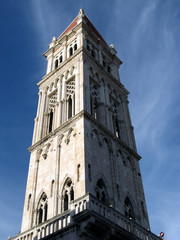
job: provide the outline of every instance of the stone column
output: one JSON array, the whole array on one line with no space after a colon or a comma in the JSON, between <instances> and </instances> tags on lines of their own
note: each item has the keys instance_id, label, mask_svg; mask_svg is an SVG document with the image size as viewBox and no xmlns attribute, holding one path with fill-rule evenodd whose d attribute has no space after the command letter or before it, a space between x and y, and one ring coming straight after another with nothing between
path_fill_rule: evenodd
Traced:
<instances>
[{"instance_id":1,"label":"stone column","mask_svg":"<svg viewBox=\"0 0 180 240\"><path fill-rule=\"evenodd\" d=\"M60 197L59 194L60 194L59 191L60 173L60 167L61 151L61 146L62 140L64 136L63 134L59 136L57 141L57 145L56 162L55 179L55 193L54 197L55 195L54 202L54 216L55 216L60 213L60 209L59 209L60 207L58 203L59 197Z\"/></svg>"},{"instance_id":2,"label":"stone column","mask_svg":"<svg viewBox=\"0 0 180 240\"><path fill-rule=\"evenodd\" d=\"M42 149L38 149L36 153L35 163L35 167L34 170L33 179L32 184L33 182L32 191L32 210L30 214L30 228L31 226L32 228L35 223L36 219L34 219L34 214L36 217L36 211L35 207L36 199L36 195L37 181L38 173L39 165L39 161L42 151Z\"/></svg>"}]
</instances>

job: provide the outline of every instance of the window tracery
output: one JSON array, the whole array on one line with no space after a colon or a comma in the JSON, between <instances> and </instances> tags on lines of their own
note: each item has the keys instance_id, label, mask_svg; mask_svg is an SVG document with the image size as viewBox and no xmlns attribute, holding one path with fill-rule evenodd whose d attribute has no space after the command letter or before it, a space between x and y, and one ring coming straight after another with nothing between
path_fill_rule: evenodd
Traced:
<instances>
[{"instance_id":1,"label":"window tracery","mask_svg":"<svg viewBox=\"0 0 180 240\"><path fill-rule=\"evenodd\" d=\"M90 82L90 105L91 115L96 119L98 119L98 101L99 103L98 99L99 101L98 94L98 88L91 80Z\"/></svg>"},{"instance_id":2,"label":"window tracery","mask_svg":"<svg viewBox=\"0 0 180 240\"><path fill-rule=\"evenodd\" d=\"M76 39L71 43L69 44L68 49L68 56L71 57L77 49L78 47L77 43L77 39Z\"/></svg>"},{"instance_id":3,"label":"window tracery","mask_svg":"<svg viewBox=\"0 0 180 240\"><path fill-rule=\"evenodd\" d=\"M116 137L120 138L120 132L118 118L118 114L117 105L112 99L111 102L112 116L113 130Z\"/></svg>"},{"instance_id":4,"label":"window tracery","mask_svg":"<svg viewBox=\"0 0 180 240\"><path fill-rule=\"evenodd\" d=\"M89 51L93 58L97 59L98 57L98 51L94 45L88 40L86 40L86 47L88 51Z\"/></svg>"},{"instance_id":5,"label":"window tracery","mask_svg":"<svg viewBox=\"0 0 180 240\"><path fill-rule=\"evenodd\" d=\"M39 224L47 220L48 203L47 195L44 193L43 193L39 201L38 207L37 210L37 223Z\"/></svg>"},{"instance_id":6,"label":"window tracery","mask_svg":"<svg viewBox=\"0 0 180 240\"><path fill-rule=\"evenodd\" d=\"M106 187L103 180L102 179L101 177L97 182L95 190L96 190L96 195L97 199L103 202L104 203L108 203L108 196Z\"/></svg>"},{"instance_id":7,"label":"window tracery","mask_svg":"<svg viewBox=\"0 0 180 240\"><path fill-rule=\"evenodd\" d=\"M61 63L63 62L63 51L60 52L60 53L55 56L54 61L54 69L58 69L57 68L60 64Z\"/></svg>"},{"instance_id":8,"label":"window tracery","mask_svg":"<svg viewBox=\"0 0 180 240\"><path fill-rule=\"evenodd\" d=\"M54 118L55 108L57 101L57 90L54 94L49 97L49 101L48 112L48 133L50 133L53 129L53 122Z\"/></svg>"},{"instance_id":9,"label":"window tracery","mask_svg":"<svg viewBox=\"0 0 180 240\"><path fill-rule=\"evenodd\" d=\"M69 119L73 116L75 115L75 79L72 80L67 82L66 86L67 102L68 115L68 119Z\"/></svg>"},{"instance_id":10,"label":"window tracery","mask_svg":"<svg viewBox=\"0 0 180 240\"><path fill-rule=\"evenodd\" d=\"M64 186L62 196L63 204L62 209L63 207L63 211L65 211L69 209L69 203L74 200L74 184L73 184L71 179L69 177L66 181L65 185Z\"/></svg>"},{"instance_id":11,"label":"window tracery","mask_svg":"<svg viewBox=\"0 0 180 240\"><path fill-rule=\"evenodd\" d=\"M135 220L135 216L134 212L133 207L129 198L127 196L124 202L124 207L125 215L127 218Z\"/></svg>"}]
</instances>

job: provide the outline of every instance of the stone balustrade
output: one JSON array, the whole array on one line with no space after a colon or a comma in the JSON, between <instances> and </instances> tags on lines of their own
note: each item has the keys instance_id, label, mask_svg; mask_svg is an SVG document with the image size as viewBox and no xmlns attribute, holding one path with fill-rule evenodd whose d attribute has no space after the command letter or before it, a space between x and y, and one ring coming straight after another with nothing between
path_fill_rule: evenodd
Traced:
<instances>
[{"instance_id":1,"label":"stone balustrade","mask_svg":"<svg viewBox=\"0 0 180 240\"><path fill-rule=\"evenodd\" d=\"M90 210L109 220L122 228L135 235L140 239L145 240L159 240L159 237L158 237L132 220L128 219L123 215L114 209L105 205L100 202L91 194L87 193L87 194L80 198L74 201L70 205L70 209L62 214L59 215L54 218L50 219L45 222L38 225L25 232L18 234L15 238L10 238L7 240L38 240L53 233L66 227L73 223L72 217L81 212L85 210Z\"/></svg>"}]
</instances>

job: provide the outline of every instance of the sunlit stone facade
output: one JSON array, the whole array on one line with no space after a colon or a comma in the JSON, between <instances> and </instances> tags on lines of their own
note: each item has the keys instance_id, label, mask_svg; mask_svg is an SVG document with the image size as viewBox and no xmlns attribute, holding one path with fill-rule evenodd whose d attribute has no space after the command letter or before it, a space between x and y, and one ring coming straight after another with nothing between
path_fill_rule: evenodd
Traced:
<instances>
[{"instance_id":1,"label":"sunlit stone facade","mask_svg":"<svg viewBox=\"0 0 180 240\"><path fill-rule=\"evenodd\" d=\"M31 153L30 160L22 223L21 233L12 239L18 240L55 239L158 239L150 231L147 211L139 166L140 157L137 153L133 130L128 107L128 92L120 81L119 68L122 62L116 55L116 51L113 45L108 46L102 37L81 9L78 16L58 38L54 37L47 50L44 54L47 60L47 73L38 84L39 88L39 101L35 121L32 145L29 149Z\"/></svg>"}]
</instances>

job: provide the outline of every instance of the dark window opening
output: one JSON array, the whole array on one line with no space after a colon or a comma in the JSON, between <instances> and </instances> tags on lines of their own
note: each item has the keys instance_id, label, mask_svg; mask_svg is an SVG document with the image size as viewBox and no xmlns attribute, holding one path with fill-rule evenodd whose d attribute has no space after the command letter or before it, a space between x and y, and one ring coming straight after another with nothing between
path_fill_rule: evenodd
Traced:
<instances>
[{"instance_id":1,"label":"dark window opening","mask_svg":"<svg viewBox=\"0 0 180 240\"><path fill-rule=\"evenodd\" d=\"M74 51L78 50L77 49L77 44L75 44L74 47Z\"/></svg>"},{"instance_id":2,"label":"dark window opening","mask_svg":"<svg viewBox=\"0 0 180 240\"><path fill-rule=\"evenodd\" d=\"M106 201L106 196L104 190L102 193L101 201L105 203Z\"/></svg>"},{"instance_id":3,"label":"dark window opening","mask_svg":"<svg viewBox=\"0 0 180 240\"><path fill-rule=\"evenodd\" d=\"M88 164L88 176L90 182L91 180L91 166L92 165Z\"/></svg>"},{"instance_id":4,"label":"dark window opening","mask_svg":"<svg viewBox=\"0 0 180 240\"><path fill-rule=\"evenodd\" d=\"M70 194L70 200L73 201L74 199L74 191L75 190L71 189Z\"/></svg>"},{"instance_id":5,"label":"dark window opening","mask_svg":"<svg viewBox=\"0 0 180 240\"><path fill-rule=\"evenodd\" d=\"M55 63L55 70L58 66L58 60L56 60Z\"/></svg>"},{"instance_id":6,"label":"dark window opening","mask_svg":"<svg viewBox=\"0 0 180 240\"><path fill-rule=\"evenodd\" d=\"M109 66L108 65L107 69L110 74L111 72L111 67Z\"/></svg>"},{"instance_id":7,"label":"dark window opening","mask_svg":"<svg viewBox=\"0 0 180 240\"><path fill-rule=\"evenodd\" d=\"M93 109L94 107L93 111L94 109L94 113L93 114L95 119L97 119L97 102L95 98L94 103Z\"/></svg>"},{"instance_id":8,"label":"dark window opening","mask_svg":"<svg viewBox=\"0 0 180 240\"><path fill-rule=\"evenodd\" d=\"M68 210L68 195L66 191L64 198L64 211Z\"/></svg>"},{"instance_id":9,"label":"dark window opening","mask_svg":"<svg viewBox=\"0 0 180 240\"><path fill-rule=\"evenodd\" d=\"M72 46L69 50L69 56L72 56L73 54L73 50Z\"/></svg>"},{"instance_id":10,"label":"dark window opening","mask_svg":"<svg viewBox=\"0 0 180 240\"><path fill-rule=\"evenodd\" d=\"M96 192L96 196L99 201L100 199L100 193L98 192Z\"/></svg>"},{"instance_id":11,"label":"dark window opening","mask_svg":"<svg viewBox=\"0 0 180 240\"><path fill-rule=\"evenodd\" d=\"M69 106L68 111L68 119L72 117L72 102L71 95L68 100L68 108Z\"/></svg>"},{"instance_id":12,"label":"dark window opening","mask_svg":"<svg viewBox=\"0 0 180 240\"><path fill-rule=\"evenodd\" d=\"M29 194L27 207L27 210L29 210L31 201L31 194Z\"/></svg>"},{"instance_id":13,"label":"dark window opening","mask_svg":"<svg viewBox=\"0 0 180 240\"><path fill-rule=\"evenodd\" d=\"M103 62L103 66L106 67L106 63L104 59Z\"/></svg>"},{"instance_id":14,"label":"dark window opening","mask_svg":"<svg viewBox=\"0 0 180 240\"><path fill-rule=\"evenodd\" d=\"M53 122L53 111L51 110L49 117L49 134L52 130Z\"/></svg>"},{"instance_id":15,"label":"dark window opening","mask_svg":"<svg viewBox=\"0 0 180 240\"><path fill-rule=\"evenodd\" d=\"M94 50L93 49L91 52L91 54L95 59L96 55Z\"/></svg>"},{"instance_id":16,"label":"dark window opening","mask_svg":"<svg viewBox=\"0 0 180 240\"><path fill-rule=\"evenodd\" d=\"M61 64L63 60L63 59L62 55L61 55L59 60L60 62Z\"/></svg>"},{"instance_id":17,"label":"dark window opening","mask_svg":"<svg viewBox=\"0 0 180 240\"><path fill-rule=\"evenodd\" d=\"M38 222L39 224L42 223L43 219L42 216L43 218L43 212L42 205L38 211L39 217Z\"/></svg>"},{"instance_id":18,"label":"dark window opening","mask_svg":"<svg viewBox=\"0 0 180 240\"><path fill-rule=\"evenodd\" d=\"M78 164L77 169L77 182L79 182L80 178L80 164Z\"/></svg>"},{"instance_id":19,"label":"dark window opening","mask_svg":"<svg viewBox=\"0 0 180 240\"><path fill-rule=\"evenodd\" d=\"M49 205L45 204L45 210L44 221L48 220L47 219L47 216L48 206Z\"/></svg>"},{"instance_id":20,"label":"dark window opening","mask_svg":"<svg viewBox=\"0 0 180 240\"><path fill-rule=\"evenodd\" d=\"M87 50L90 51L90 47L87 43Z\"/></svg>"}]
</instances>

